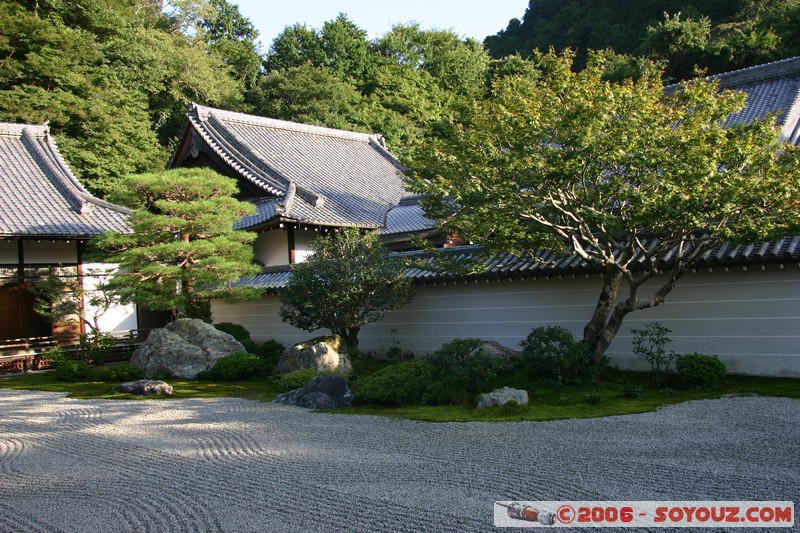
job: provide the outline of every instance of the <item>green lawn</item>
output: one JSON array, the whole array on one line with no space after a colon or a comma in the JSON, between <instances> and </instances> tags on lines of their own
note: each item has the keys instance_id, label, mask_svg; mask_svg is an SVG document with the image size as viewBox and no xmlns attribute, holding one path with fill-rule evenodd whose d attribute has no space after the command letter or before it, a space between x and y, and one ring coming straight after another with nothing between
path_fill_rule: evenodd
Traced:
<instances>
[{"instance_id":1,"label":"green lawn","mask_svg":"<svg viewBox=\"0 0 800 533\"><path fill-rule=\"evenodd\" d=\"M800 379L729 376L721 389L710 391L680 389L676 375L667 375L664 385L654 386L649 374L606 369L595 384L557 386L550 380L528 380L523 376L506 378L500 382L483 384L482 390L486 390L505 385L528 390L531 404L526 407L506 406L475 410L471 405L457 406L418 406L396 407L358 406L337 411L345 414L374 415L430 421L481 421L550 420L610 416L652 411L662 406L690 400L719 398L724 395L758 395L800 398ZM176 379L169 379L175 393L171 396L152 396L144 399L172 399L214 397L239 397L259 401L270 401L280 392L273 381L269 379L230 383ZM58 381L52 372L44 372L0 379L0 389L22 389L64 392L74 398L143 399L143 398L113 391L115 383L99 382L69 383ZM641 395L636 398L624 397L623 390L641 390ZM375 369L383 365L370 365Z\"/></svg>"}]
</instances>

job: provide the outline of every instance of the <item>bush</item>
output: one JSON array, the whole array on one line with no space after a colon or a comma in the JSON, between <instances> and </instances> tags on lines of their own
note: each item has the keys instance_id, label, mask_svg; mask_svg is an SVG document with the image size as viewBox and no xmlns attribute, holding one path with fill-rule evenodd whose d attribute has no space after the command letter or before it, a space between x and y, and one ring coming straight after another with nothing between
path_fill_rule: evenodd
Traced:
<instances>
[{"instance_id":1,"label":"bush","mask_svg":"<svg viewBox=\"0 0 800 533\"><path fill-rule=\"evenodd\" d=\"M251 336L248 330L241 325L229 322L221 322L223 323L213 324L216 329L231 335L238 341L243 344L247 341L251 340Z\"/></svg>"},{"instance_id":2,"label":"bush","mask_svg":"<svg viewBox=\"0 0 800 533\"><path fill-rule=\"evenodd\" d=\"M107 360L113 356L117 345L118 339L106 332L93 331L79 336L79 346L82 356L87 360L97 365L103 365Z\"/></svg>"},{"instance_id":3,"label":"bush","mask_svg":"<svg viewBox=\"0 0 800 533\"><path fill-rule=\"evenodd\" d=\"M285 350L285 346L279 342L273 339L269 339L260 345L256 347L253 353L268 361L277 361Z\"/></svg>"},{"instance_id":4,"label":"bush","mask_svg":"<svg viewBox=\"0 0 800 533\"><path fill-rule=\"evenodd\" d=\"M436 369L430 362L422 360L412 360L395 364L384 368L352 384L355 399L361 403L396 406L421 403L422 397L426 390L433 382Z\"/></svg>"},{"instance_id":5,"label":"bush","mask_svg":"<svg viewBox=\"0 0 800 533\"><path fill-rule=\"evenodd\" d=\"M286 373L279 376L274 379L276 387L282 392L287 392L302 387L315 377L316 377L325 373L315 369L305 369Z\"/></svg>"},{"instance_id":6,"label":"bush","mask_svg":"<svg viewBox=\"0 0 800 533\"><path fill-rule=\"evenodd\" d=\"M56 364L55 371L55 375L58 380L66 382L77 382L86 380L89 374L89 367L83 361L69 360L62 360Z\"/></svg>"},{"instance_id":7,"label":"bush","mask_svg":"<svg viewBox=\"0 0 800 533\"><path fill-rule=\"evenodd\" d=\"M263 359L254 354L244 353L236 353L219 358L211 370L198 374L198 378L225 381L241 381L255 378L266 375L266 365Z\"/></svg>"},{"instance_id":8,"label":"bush","mask_svg":"<svg viewBox=\"0 0 800 533\"><path fill-rule=\"evenodd\" d=\"M445 344L427 358L427 361L434 365L438 377L443 380L453 380L464 384L468 393L478 393L478 382L483 380L490 379L507 371L511 368L510 363L500 357L494 356L479 348L484 342L479 339L457 339Z\"/></svg>"},{"instance_id":9,"label":"bush","mask_svg":"<svg viewBox=\"0 0 800 533\"><path fill-rule=\"evenodd\" d=\"M640 387L632 385L626 385L621 394L624 398L636 399L642 396L644 390Z\"/></svg>"},{"instance_id":10,"label":"bush","mask_svg":"<svg viewBox=\"0 0 800 533\"><path fill-rule=\"evenodd\" d=\"M464 384L452 379L440 380L435 381L428 386L422 397L422 402L431 405L463 405L469 403L471 396L466 390Z\"/></svg>"},{"instance_id":11,"label":"bush","mask_svg":"<svg viewBox=\"0 0 800 533\"><path fill-rule=\"evenodd\" d=\"M633 352L647 360L650 364L654 383L659 384L663 381L664 374L669 371L671 363L675 356L674 351L667 351L666 346L673 341L666 335L672 331L657 322L652 322L645 325L644 329L633 329L631 330L634 335L633 342Z\"/></svg>"},{"instance_id":12,"label":"bush","mask_svg":"<svg viewBox=\"0 0 800 533\"><path fill-rule=\"evenodd\" d=\"M597 391L591 391L586 394L584 399L588 404L593 405L598 405L606 402L607 398L602 394Z\"/></svg>"},{"instance_id":13,"label":"bush","mask_svg":"<svg viewBox=\"0 0 800 533\"><path fill-rule=\"evenodd\" d=\"M679 356L676 363L676 368L680 375L683 383L688 387L709 390L719 388L724 382L727 371L725 364L712 356L696 353Z\"/></svg>"},{"instance_id":14,"label":"bush","mask_svg":"<svg viewBox=\"0 0 800 533\"><path fill-rule=\"evenodd\" d=\"M583 381L594 381L597 372L592 371L590 355L587 345L577 341L569 330L559 326L534 328L525 340L520 343L523 349L523 357L529 368L534 373L555 379L562 383L575 379Z\"/></svg>"},{"instance_id":15,"label":"bush","mask_svg":"<svg viewBox=\"0 0 800 533\"><path fill-rule=\"evenodd\" d=\"M98 381L116 383L130 381L134 381L142 378L142 374L138 367L128 364L121 365L88 367L84 381Z\"/></svg>"}]
</instances>

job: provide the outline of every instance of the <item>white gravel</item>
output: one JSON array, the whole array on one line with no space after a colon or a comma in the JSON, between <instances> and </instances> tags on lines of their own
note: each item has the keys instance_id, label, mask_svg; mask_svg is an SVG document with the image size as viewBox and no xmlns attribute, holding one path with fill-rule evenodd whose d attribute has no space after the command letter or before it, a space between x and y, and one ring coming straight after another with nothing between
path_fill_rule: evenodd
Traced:
<instances>
[{"instance_id":1,"label":"white gravel","mask_svg":"<svg viewBox=\"0 0 800 533\"><path fill-rule=\"evenodd\" d=\"M787 500L800 501L800 400L778 398L738 397L685 403L646 414L571 421L508 423L428 423L371 417L313 413L302 409L235 399L119 401L115 400L72 400L54 392L0 391L0 532L81 532L492 531L494 500Z\"/></svg>"}]
</instances>

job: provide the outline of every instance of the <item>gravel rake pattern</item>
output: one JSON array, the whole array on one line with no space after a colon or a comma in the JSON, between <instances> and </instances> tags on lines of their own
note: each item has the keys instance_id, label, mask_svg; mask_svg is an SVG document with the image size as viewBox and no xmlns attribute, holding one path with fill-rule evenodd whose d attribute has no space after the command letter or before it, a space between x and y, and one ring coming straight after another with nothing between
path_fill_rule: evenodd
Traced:
<instances>
[{"instance_id":1,"label":"gravel rake pattern","mask_svg":"<svg viewBox=\"0 0 800 533\"><path fill-rule=\"evenodd\" d=\"M0 390L0 532L343 531L491 531L494 500L791 500L800 501L800 401L782 398L739 397L686 403L645 414L570 421L505 423L429 423L364 416L313 413L302 409L237 399L154 400L144 401L73 400L56 393Z\"/></svg>"}]
</instances>

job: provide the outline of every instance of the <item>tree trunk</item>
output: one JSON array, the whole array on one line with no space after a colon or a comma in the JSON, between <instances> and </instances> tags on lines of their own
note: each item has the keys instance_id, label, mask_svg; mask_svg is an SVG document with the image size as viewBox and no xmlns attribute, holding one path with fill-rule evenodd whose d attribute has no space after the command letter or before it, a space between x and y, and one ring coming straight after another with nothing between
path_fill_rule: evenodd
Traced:
<instances>
[{"instance_id":1,"label":"tree trunk","mask_svg":"<svg viewBox=\"0 0 800 533\"><path fill-rule=\"evenodd\" d=\"M603 284L593 316L584 328L583 342L589 346L592 353L591 359L593 364L600 364L607 345L598 353L601 338L605 332L609 316L616 300L623 277L623 272L615 269L605 271Z\"/></svg>"},{"instance_id":2,"label":"tree trunk","mask_svg":"<svg viewBox=\"0 0 800 533\"><path fill-rule=\"evenodd\" d=\"M626 299L615 304L614 302L618 295L621 281L624 276L622 272L618 271L607 272L604 279L604 283L594 315L584 329L584 342L590 346L592 364L601 364L606 351L621 328L624 318L631 312L657 306L664 302L667 295L686 271L688 267L686 263L680 262L669 273L666 281L648 298L639 298L638 290L644 281L651 277L646 273L638 279L628 276L629 286L629 293Z\"/></svg>"},{"instance_id":3,"label":"tree trunk","mask_svg":"<svg viewBox=\"0 0 800 533\"><path fill-rule=\"evenodd\" d=\"M360 327L351 327L346 329L346 335L344 336L345 342L350 349L356 349L358 345L358 335L360 331Z\"/></svg>"}]
</instances>

